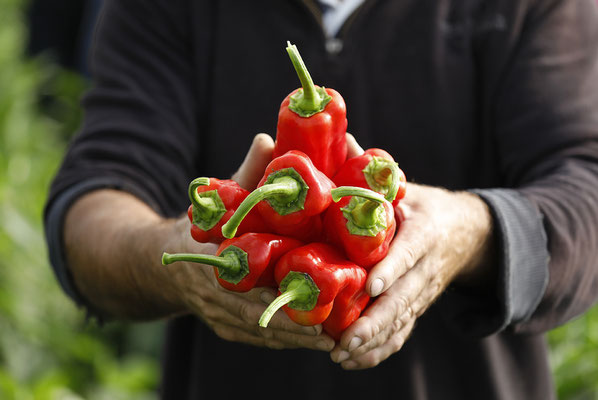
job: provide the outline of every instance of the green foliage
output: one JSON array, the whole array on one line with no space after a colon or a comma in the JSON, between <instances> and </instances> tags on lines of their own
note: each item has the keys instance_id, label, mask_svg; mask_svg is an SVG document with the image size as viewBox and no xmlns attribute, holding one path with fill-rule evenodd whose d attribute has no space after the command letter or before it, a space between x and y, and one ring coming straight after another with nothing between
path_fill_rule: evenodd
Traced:
<instances>
[{"instance_id":1,"label":"green foliage","mask_svg":"<svg viewBox=\"0 0 598 400\"><path fill-rule=\"evenodd\" d=\"M155 399L159 372L158 353L162 332L161 324L129 325L113 323L102 326L86 321L86 314L67 298L59 287L48 264L42 224L42 212L49 185L65 150L68 138L80 122L79 98L87 83L75 73L64 70L46 59L28 59L23 54L26 31L22 15L23 1L0 0L0 137L0 272L0 399Z\"/></svg>"},{"instance_id":2,"label":"green foliage","mask_svg":"<svg viewBox=\"0 0 598 400\"><path fill-rule=\"evenodd\" d=\"M551 350L550 359L556 381L559 399L584 400L598 400L598 305L594 307L579 318L550 332L548 337Z\"/></svg>"}]
</instances>

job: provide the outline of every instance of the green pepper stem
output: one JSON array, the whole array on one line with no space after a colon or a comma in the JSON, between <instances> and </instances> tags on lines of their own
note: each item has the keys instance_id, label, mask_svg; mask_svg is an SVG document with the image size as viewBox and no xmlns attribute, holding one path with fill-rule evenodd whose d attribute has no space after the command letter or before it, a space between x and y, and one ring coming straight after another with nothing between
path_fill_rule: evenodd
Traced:
<instances>
[{"instance_id":1,"label":"green pepper stem","mask_svg":"<svg viewBox=\"0 0 598 400\"><path fill-rule=\"evenodd\" d=\"M223 270L227 270L232 272L239 269L239 262L234 260L233 258L204 254L181 253L171 254L164 252L162 258L162 264L167 265L179 261L184 261L204 264L213 266Z\"/></svg>"},{"instance_id":2,"label":"green pepper stem","mask_svg":"<svg viewBox=\"0 0 598 400\"><path fill-rule=\"evenodd\" d=\"M302 188L299 182L294 178L287 176L283 176L274 180L273 183L266 184L254 190L243 200L229 220L222 226L222 233L224 237L229 238L234 237L239 226L246 215L261 201L270 198L278 196L291 199L298 197Z\"/></svg>"},{"instance_id":3,"label":"green pepper stem","mask_svg":"<svg viewBox=\"0 0 598 400\"><path fill-rule=\"evenodd\" d=\"M303 90L303 95L302 108L315 110L319 108L321 100L316 91L316 88L304 62L296 46L287 41L287 51L301 83Z\"/></svg>"},{"instance_id":4,"label":"green pepper stem","mask_svg":"<svg viewBox=\"0 0 598 400\"><path fill-rule=\"evenodd\" d=\"M201 197L197 191L197 188L201 186L209 186L210 182L210 179L206 177L201 177L193 180L189 185L188 191L190 200L193 205L195 212L201 219L206 221L209 220L222 211L222 210L213 198L209 197Z\"/></svg>"},{"instance_id":5,"label":"green pepper stem","mask_svg":"<svg viewBox=\"0 0 598 400\"><path fill-rule=\"evenodd\" d=\"M273 300L262 314L259 320L259 326L266 327L271 319L277 311L285 305L293 301L308 297L313 293L310 284L304 279L293 279L288 285L286 291Z\"/></svg>"},{"instance_id":6,"label":"green pepper stem","mask_svg":"<svg viewBox=\"0 0 598 400\"><path fill-rule=\"evenodd\" d=\"M388 175L391 174L391 179L388 191L385 196L387 200L391 202L395 199L399 189L401 183L399 179L401 174L397 163L391 161L386 168L384 168L378 172L381 181L380 183L388 181ZM374 180L375 178L378 182L378 176L375 176Z\"/></svg>"},{"instance_id":7,"label":"green pepper stem","mask_svg":"<svg viewBox=\"0 0 598 400\"><path fill-rule=\"evenodd\" d=\"M342 197L349 196L358 197L365 200L354 203L349 212L343 209L343 214L351 223L360 228L371 228L377 226L380 222L380 216L379 207L385 200L384 196L369 189L351 186L341 186L331 190L333 201L338 202Z\"/></svg>"},{"instance_id":8,"label":"green pepper stem","mask_svg":"<svg viewBox=\"0 0 598 400\"><path fill-rule=\"evenodd\" d=\"M287 41L287 51L301 83L302 89L292 96L291 96L289 108L302 117L308 117L322 111L331 99L331 96L327 94L323 87L317 89L302 59L296 46Z\"/></svg>"},{"instance_id":9,"label":"green pepper stem","mask_svg":"<svg viewBox=\"0 0 598 400\"><path fill-rule=\"evenodd\" d=\"M396 162L380 157L374 157L363 171L370 188L376 191L385 193L385 198L392 203L396 197L401 184L400 177L402 175Z\"/></svg>"},{"instance_id":10,"label":"green pepper stem","mask_svg":"<svg viewBox=\"0 0 598 400\"><path fill-rule=\"evenodd\" d=\"M200 186L209 186L210 182L210 179L206 177L200 177L195 179L189 184L188 191L189 197L193 205L199 209L203 208L203 204L201 204L201 198L196 190Z\"/></svg>"},{"instance_id":11,"label":"green pepper stem","mask_svg":"<svg viewBox=\"0 0 598 400\"><path fill-rule=\"evenodd\" d=\"M375 202L379 204L384 202L385 200L384 196L372 190L364 188L353 186L339 186L339 187L331 189L331 193L333 201L336 202L340 201L341 198L348 196L355 196L362 197Z\"/></svg>"}]
</instances>

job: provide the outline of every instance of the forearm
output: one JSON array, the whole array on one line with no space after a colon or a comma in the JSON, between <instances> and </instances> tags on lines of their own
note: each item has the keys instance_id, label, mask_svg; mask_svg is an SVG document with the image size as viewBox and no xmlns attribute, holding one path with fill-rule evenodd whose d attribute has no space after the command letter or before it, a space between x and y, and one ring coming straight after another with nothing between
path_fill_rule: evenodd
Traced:
<instances>
[{"instance_id":1,"label":"forearm","mask_svg":"<svg viewBox=\"0 0 598 400\"><path fill-rule=\"evenodd\" d=\"M476 290L483 290L494 283L497 277L498 263L496 257L496 239L494 229L494 221L487 203L475 194L467 192L459 192L454 194L461 204L456 211L461 214L462 228L454 230L456 235L454 242L457 256L461 254L465 262L456 277L454 283Z\"/></svg>"},{"instance_id":2,"label":"forearm","mask_svg":"<svg viewBox=\"0 0 598 400\"><path fill-rule=\"evenodd\" d=\"M186 311L171 272L161 265L161 255L163 251L178 251L185 240L188 227L183 220L163 219L144 203L128 193L112 190L99 190L86 195L77 200L69 210L65 218L64 237L66 259L77 289L88 302L101 313L115 318L150 319L163 317Z\"/></svg>"}]
</instances>

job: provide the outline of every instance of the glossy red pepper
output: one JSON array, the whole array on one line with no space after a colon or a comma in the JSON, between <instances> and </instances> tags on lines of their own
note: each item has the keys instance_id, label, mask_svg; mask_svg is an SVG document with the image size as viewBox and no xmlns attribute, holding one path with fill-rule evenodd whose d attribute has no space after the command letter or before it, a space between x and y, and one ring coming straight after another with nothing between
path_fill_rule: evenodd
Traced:
<instances>
[{"instance_id":1,"label":"glossy red pepper","mask_svg":"<svg viewBox=\"0 0 598 400\"><path fill-rule=\"evenodd\" d=\"M396 206L406 193L406 178L404 173L389 153L381 149L376 148L367 149L363 154L348 159L334 176L333 180L337 186L356 186L370 189L382 194Z\"/></svg>"},{"instance_id":2,"label":"glossy red pepper","mask_svg":"<svg viewBox=\"0 0 598 400\"><path fill-rule=\"evenodd\" d=\"M324 331L337 341L345 329L358 318L368 303L370 298L365 291L367 272L359 266L345 259L337 249L325 243L310 243L290 251L281 257L275 267L274 273L275 279L279 284L279 296L269 305L260 318L259 325L265 328L278 309L282 308L289 317L296 323L309 326L321 323Z\"/></svg>"},{"instance_id":3,"label":"glossy red pepper","mask_svg":"<svg viewBox=\"0 0 598 400\"><path fill-rule=\"evenodd\" d=\"M188 209L188 216L191 223L190 234L197 241L203 243L209 242L220 243L225 239L222 235L221 227L234 213L239 205L247 196L250 192L242 188L234 180L221 180L214 178L201 177L194 180L190 183L188 191L191 204ZM268 228L257 212L250 212L236 231L238 235L248 232L267 232Z\"/></svg>"},{"instance_id":4,"label":"glossy red pepper","mask_svg":"<svg viewBox=\"0 0 598 400\"><path fill-rule=\"evenodd\" d=\"M244 201L239 205L235 213L222 228L223 237L234 237L238 225L255 206L265 223L269 226L274 233L293 237L307 241L317 240L321 234L321 214L332 202L330 190L334 187L334 183L313 165L309 157L301 151L291 150L271 161L266 168L265 172L256 189L248 195Z\"/></svg>"},{"instance_id":5,"label":"glossy red pepper","mask_svg":"<svg viewBox=\"0 0 598 400\"><path fill-rule=\"evenodd\" d=\"M265 233L251 233L223 241L217 250L215 255L186 253L172 254L164 253L162 259L164 265L179 261L194 262L213 266L216 277L221 286L229 290L237 292L245 292L257 287L277 287L274 277L274 266L281 256L291 250L304 244L296 239Z\"/></svg>"},{"instance_id":6,"label":"glossy red pepper","mask_svg":"<svg viewBox=\"0 0 598 400\"><path fill-rule=\"evenodd\" d=\"M346 186L342 186L331 190L334 203L326 210L324 218L324 227L327 240L344 251L348 258L368 271L388 254L389 247L396 230L396 223L393 206L381 194L365 188Z\"/></svg>"},{"instance_id":7,"label":"glossy red pepper","mask_svg":"<svg viewBox=\"0 0 598 400\"><path fill-rule=\"evenodd\" d=\"M339 93L333 89L320 87L315 85L295 45L288 44L287 51L301 82L302 87L291 92L283 101L279 110L274 157L278 157L290 150L300 150L308 155L316 167L326 175L331 178L345 161L347 155L346 132L347 127L346 108L345 102Z\"/></svg>"}]
</instances>

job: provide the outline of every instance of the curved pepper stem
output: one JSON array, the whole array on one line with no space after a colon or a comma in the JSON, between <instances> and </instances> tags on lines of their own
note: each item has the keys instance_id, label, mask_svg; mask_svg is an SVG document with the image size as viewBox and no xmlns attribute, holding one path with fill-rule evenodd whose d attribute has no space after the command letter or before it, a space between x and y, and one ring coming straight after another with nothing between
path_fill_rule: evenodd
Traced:
<instances>
[{"instance_id":1,"label":"curved pepper stem","mask_svg":"<svg viewBox=\"0 0 598 400\"><path fill-rule=\"evenodd\" d=\"M201 195L197 192L197 188L201 186L210 186L210 179L206 177L195 178L189 185L188 194L193 206L193 223L201 229L207 231L215 226L226 212L226 208L216 190L207 191L202 193Z\"/></svg>"},{"instance_id":2,"label":"curved pepper stem","mask_svg":"<svg viewBox=\"0 0 598 400\"><path fill-rule=\"evenodd\" d=\"M351 234L366 236L374 236L382 230L386 229L385 210L381 206L386 200L381 194L365 188L350 186L341 186L331 190L332 197L333 201L338 202L342 197L349 196L353 197L348 205L341 209L347 222L347 228Z\"/></svg>"},{"instance_id":3,"label":"curved pepper stem","mask_svg":"<svg viewBox=\"0 0 598 400\"><path fill-rule=\"evenodd\" d=\"M273 180L272 183L264 184L253 191L243 200L229 220L222 226L222 233L224 237L229 238L234 237L239 226L244 218L260 201L268 199L277 200L281 203L291 204L297 201L300 197L306 185L294 177L281 175ZM275 210L281 214L284 214L278 210Z\"/></svg>"},{"instance_id":4,"label":"curved pepper stem","mask_svg":"<svg viewBox=\"0 0 598 400\"><path fill-rule=\"evenodd\" d=\"M194 205L199 202L200 198L198 192L197 193L197 188L201 186L209 186L210 182L210 179L206 177L201 177L194 179L189 185L188 190L189 198L193 204Z\"/></svg>"},{"instance_id":5,"label":"curved pepper stem","mask_svg":"<svg viewBox=\"0 0 598 400\"><path fill-rule=\"evenodd\" d=\"M162 256L162 264L167 265L179 261L184 261L204 264L216 267L218 270L220 278L230 283L235 284L239 283L249 272L247 253L238 247L231 245L224 249L219 256L206 254L183 253L171 254L164 252Z\"/></svg>"},{"instance_id":6,"label":"curved pepper stem","mask_svg":"<svg viewBox=\"0 0 598 400\"><path fill-rule=\"evenodd\" d=\"M331 96L327 94L324 88L317 88L314 84L312 79L302 59L296 46L287 41L287 51L294 67L300 80L302 87L297 93L291 96L289 108L302 117L309 117L324 110L325 106L330 102Z\"/></svg>"},{"instance_id":7,"label":"curved pepper stem","mask_svg":"<svg viewBox=\"0 0 598 400\"><path fill-rule=\"evenodd\" d=\"M378 193L372 190L355 186L340 186L335 188L331 189L331 195L334 202L338 202L342 198L348 196L358 196L372 201L378 204L384 203L385 197Z\"/></svg>"},{"instance_id":8,"label":"curved pepper stem","mask_svg":"<svg viewBox=\"0 0 598 400\"><path fill-rule=\"evenodd\" d=\"M281 293L265 310L259 320L259 326L266 327L271 319L278 310L287 304L291 307L298 310L310 311L315 307L320 290L312 279L308 274L292 271L280 282L280 289Z\"/></svg>"},{"instance_id":9,"label":"curved pepper stem","mask_svg":"<svg viewBox=\"0 0 598 400\"><path fill-rule=\"evenodd\" d=\"M369 186L377 192L385 193L385 197L388 201L392 202L396 197L401 184L400 179L401 175L402 175L396 162L380 157L374 157L362 171Z\"/></svg>"}]
</instances>

